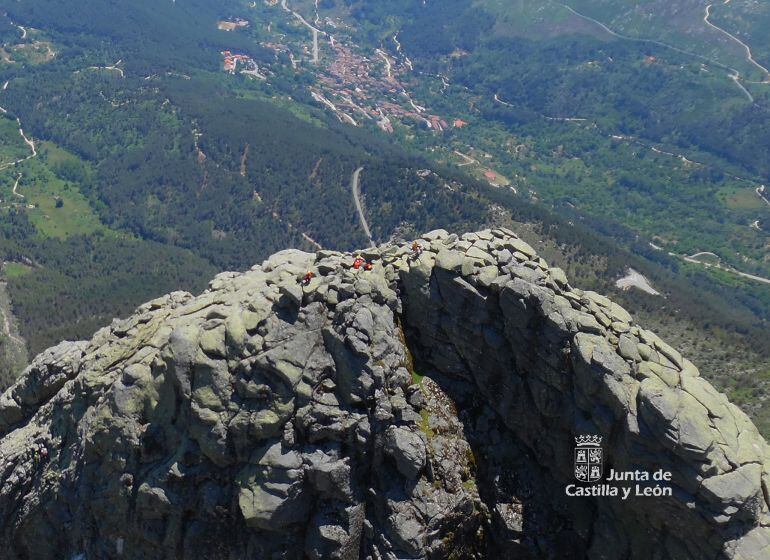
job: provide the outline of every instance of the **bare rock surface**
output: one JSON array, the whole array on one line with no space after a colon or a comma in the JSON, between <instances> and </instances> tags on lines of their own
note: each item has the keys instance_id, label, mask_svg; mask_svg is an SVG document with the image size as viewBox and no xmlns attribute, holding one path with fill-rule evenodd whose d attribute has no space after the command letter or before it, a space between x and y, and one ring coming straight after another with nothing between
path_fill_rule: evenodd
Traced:
<instances>
[{"instance_id":1,"label":"bare rock surface","mask_svg":"<svg viewBox=\"0 0 770 560\"><path fill-rule=\"evenodd\" d=\"M605 296L572 288L562 270L551 268L510 230L496 229L456 236L439 229L418 239L422 252L394 243L365 251L373 270L354 270L350 253L282 251L245 273L220 273L201 296L178 292L151 301L82 342L65 342L40 354L0 400L0 555L1 559L356 559L607 558L693 560L724 558L751 559L770 557L770 451L748 417L700 377L696 367ZM605 471L671 472L671 495L640 498L568 497L564 489L575 482L573 455L576 435L601 435ZM299 282L309 270L315 275L307 284Z\"/></svg>"}]
</instances>

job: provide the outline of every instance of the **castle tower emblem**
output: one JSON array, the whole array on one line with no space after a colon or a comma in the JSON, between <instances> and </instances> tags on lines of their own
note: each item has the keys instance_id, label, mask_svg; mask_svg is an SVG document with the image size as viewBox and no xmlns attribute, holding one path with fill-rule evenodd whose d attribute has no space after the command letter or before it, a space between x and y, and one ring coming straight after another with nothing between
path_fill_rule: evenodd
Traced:
<instances>
[{"instance_id":1,"label":"castle tower emblem","mask_svg":"<svg viewBox=\"0 0 770 560\"><path fill-rule=\"evenodd\" d=\"M591 435L585 436L581 435L574 438L576 442L575 454L574 471L576 479L581 482L595 482L601 480L603 473L603 451L601 447L602 436L595 436Z\"/></svg>"}]
</instances>

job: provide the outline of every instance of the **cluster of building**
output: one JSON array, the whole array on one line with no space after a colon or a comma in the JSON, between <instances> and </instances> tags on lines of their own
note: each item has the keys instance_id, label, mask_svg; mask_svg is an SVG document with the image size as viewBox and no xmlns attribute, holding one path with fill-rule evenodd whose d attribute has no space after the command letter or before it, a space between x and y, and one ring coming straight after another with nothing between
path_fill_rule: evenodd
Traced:
<instances>
[{"instance_id":1,"label":"cluster of building","mask_svg":"<svg viewBox=\"0 0 770 560\"><path fill-rule=\"evenodd\" d=\"M239 63L241 67L240 72L244 74L248 74L262 79L266 78L260 72L257 63L249 56L242 54L235 54L228 50L221 53L224 58L223 69L227 73L234 74L239 71L238 69Z\"/></svg>"},{"instance_id":2,"label":"cluster of building","mask_svg":"<svg viewBox=\"0 0 770 560\"><path fill-rule=\"evenodd\" d=\"M386 73L374 68L375 64L382 65L382 60L373 60L356 52L351 48L337 41L332 48L333 58L318 78L317 87L327 100L331 101L337 111L352 115L351 119L342 116L342 120L352 120L357 115L374 120L385 132L393 132L393 120L409 120L419 123L427 128L440 132L450 127L446 120L436 115L429 114L426 108L414 102L406 89L394 74L395 64L389 64ZM454 122L458 128L468 124L458 119ZM330 103L323 104L331 107Z\"/></svg>"},{"instance_id":3,"label":"cluster of building","mask_svg":"<svg viewBox=\"0 0 770 560\"><path fill-rule=\"evenodd\" d=\"M355 45L346 44L325 33L329 40L324 47L321 59L326 64L316 67L316 84L309 90L313 99L331 111L342 121L354 125L367 120L374 122L384 131L392 134L394 122L410 121L433 131L442 132L450 128L461 128L469 124L459 119L445 119L438 115L430 114L428 110L414 101L397 76L403 72L412 72L412 62L403 54L395 37L398 53L394 55L379 49L369 57L356 51ZM238 72L255 73L259 75L256 63L248 56L224 51L224 71L234 74ZM296 59L291 46L273 41L259 43L263 47L272 50L276 55L287 54L292 66L296 70L300 68L301 60L311 56L308 44L301 44L301 57ZM237 25L244 20L221 22ZM278 0L264 0L270 5L276 5ZM336 28L332 21L327 18L326 25ZM313 56L315 60L317 51L315 46ZM239 66L243 66L246 70L239 70ZM314 40L319 39L316 33Z\"/></svg>"}]
</instances>

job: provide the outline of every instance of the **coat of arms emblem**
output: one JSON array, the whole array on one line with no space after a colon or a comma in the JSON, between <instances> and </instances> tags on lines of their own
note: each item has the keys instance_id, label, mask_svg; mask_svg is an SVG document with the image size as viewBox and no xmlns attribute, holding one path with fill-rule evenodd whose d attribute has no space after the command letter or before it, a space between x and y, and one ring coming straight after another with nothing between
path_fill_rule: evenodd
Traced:
<instances>
[{"instance_id":1,"label":"coat of arms emblem","mask_svg":"<svg viewBox=\"0 0 770 560\"><path fill-rule=\"evenodd\" d=\"M594 482L601 480L603 473L603 451L601 447L602 436L581 436L575 437L576 445L575 452L574 471L576 479L581 482Z\"/></svg>"}]
</instances>

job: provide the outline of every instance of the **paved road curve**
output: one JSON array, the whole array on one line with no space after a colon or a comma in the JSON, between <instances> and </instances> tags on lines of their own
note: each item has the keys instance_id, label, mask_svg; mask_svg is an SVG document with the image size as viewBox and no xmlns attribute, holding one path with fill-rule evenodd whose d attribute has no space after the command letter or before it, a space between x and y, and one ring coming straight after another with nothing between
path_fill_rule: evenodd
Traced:
<instances>
[{"instance_id":1,"label":"paved road curve","mask_svg":"<svg viewBox=\"0 0 770 560\"><path fill-rule=\"evenodd\" d=\"M728 72L728 78L731 79L752 104L755 101L751 93L742 85L740 73L735 69L703 55L682 49L673 45L652 39L628 36L617 32L611 29L603 23L595 19L578 12L568 5L556 2L560 5L576 16L593 23L599 26L606 32L615 37L626 40L652 44L673 50L677 52L703 60Z\"/></svg>"},{"instance_id":2,"label":"paved road curve","mask_svg":"<svg viewBox=\"0 0 770 560\"><path fill-rule=\"evenodd\" d=\"M706 8L705 14L703 20L707 25L723 34L736 42L745 50L748 62L760 70L766 76L762 83L767 83L770 78L770 71L755 60L748 44L747 44L737 37L724 29L712 23L709 19L711 15L711 10L713 5L709 4Z\"/></svg>"},{"instance_id":3,"label":"paved road curve","mask_svg":"<svg viewBox=\"0 0 770 560\"><path fill-rule=\"evenodd\" d=\"M370 231L370 229L364 214L360 199L359 185L360 181L360 175L363 170L363 167L359 167L353 173L351 181L351 190L360 221L365 233L369 240L371 247L376 247Z\"/></svg>"}]
</instances>

